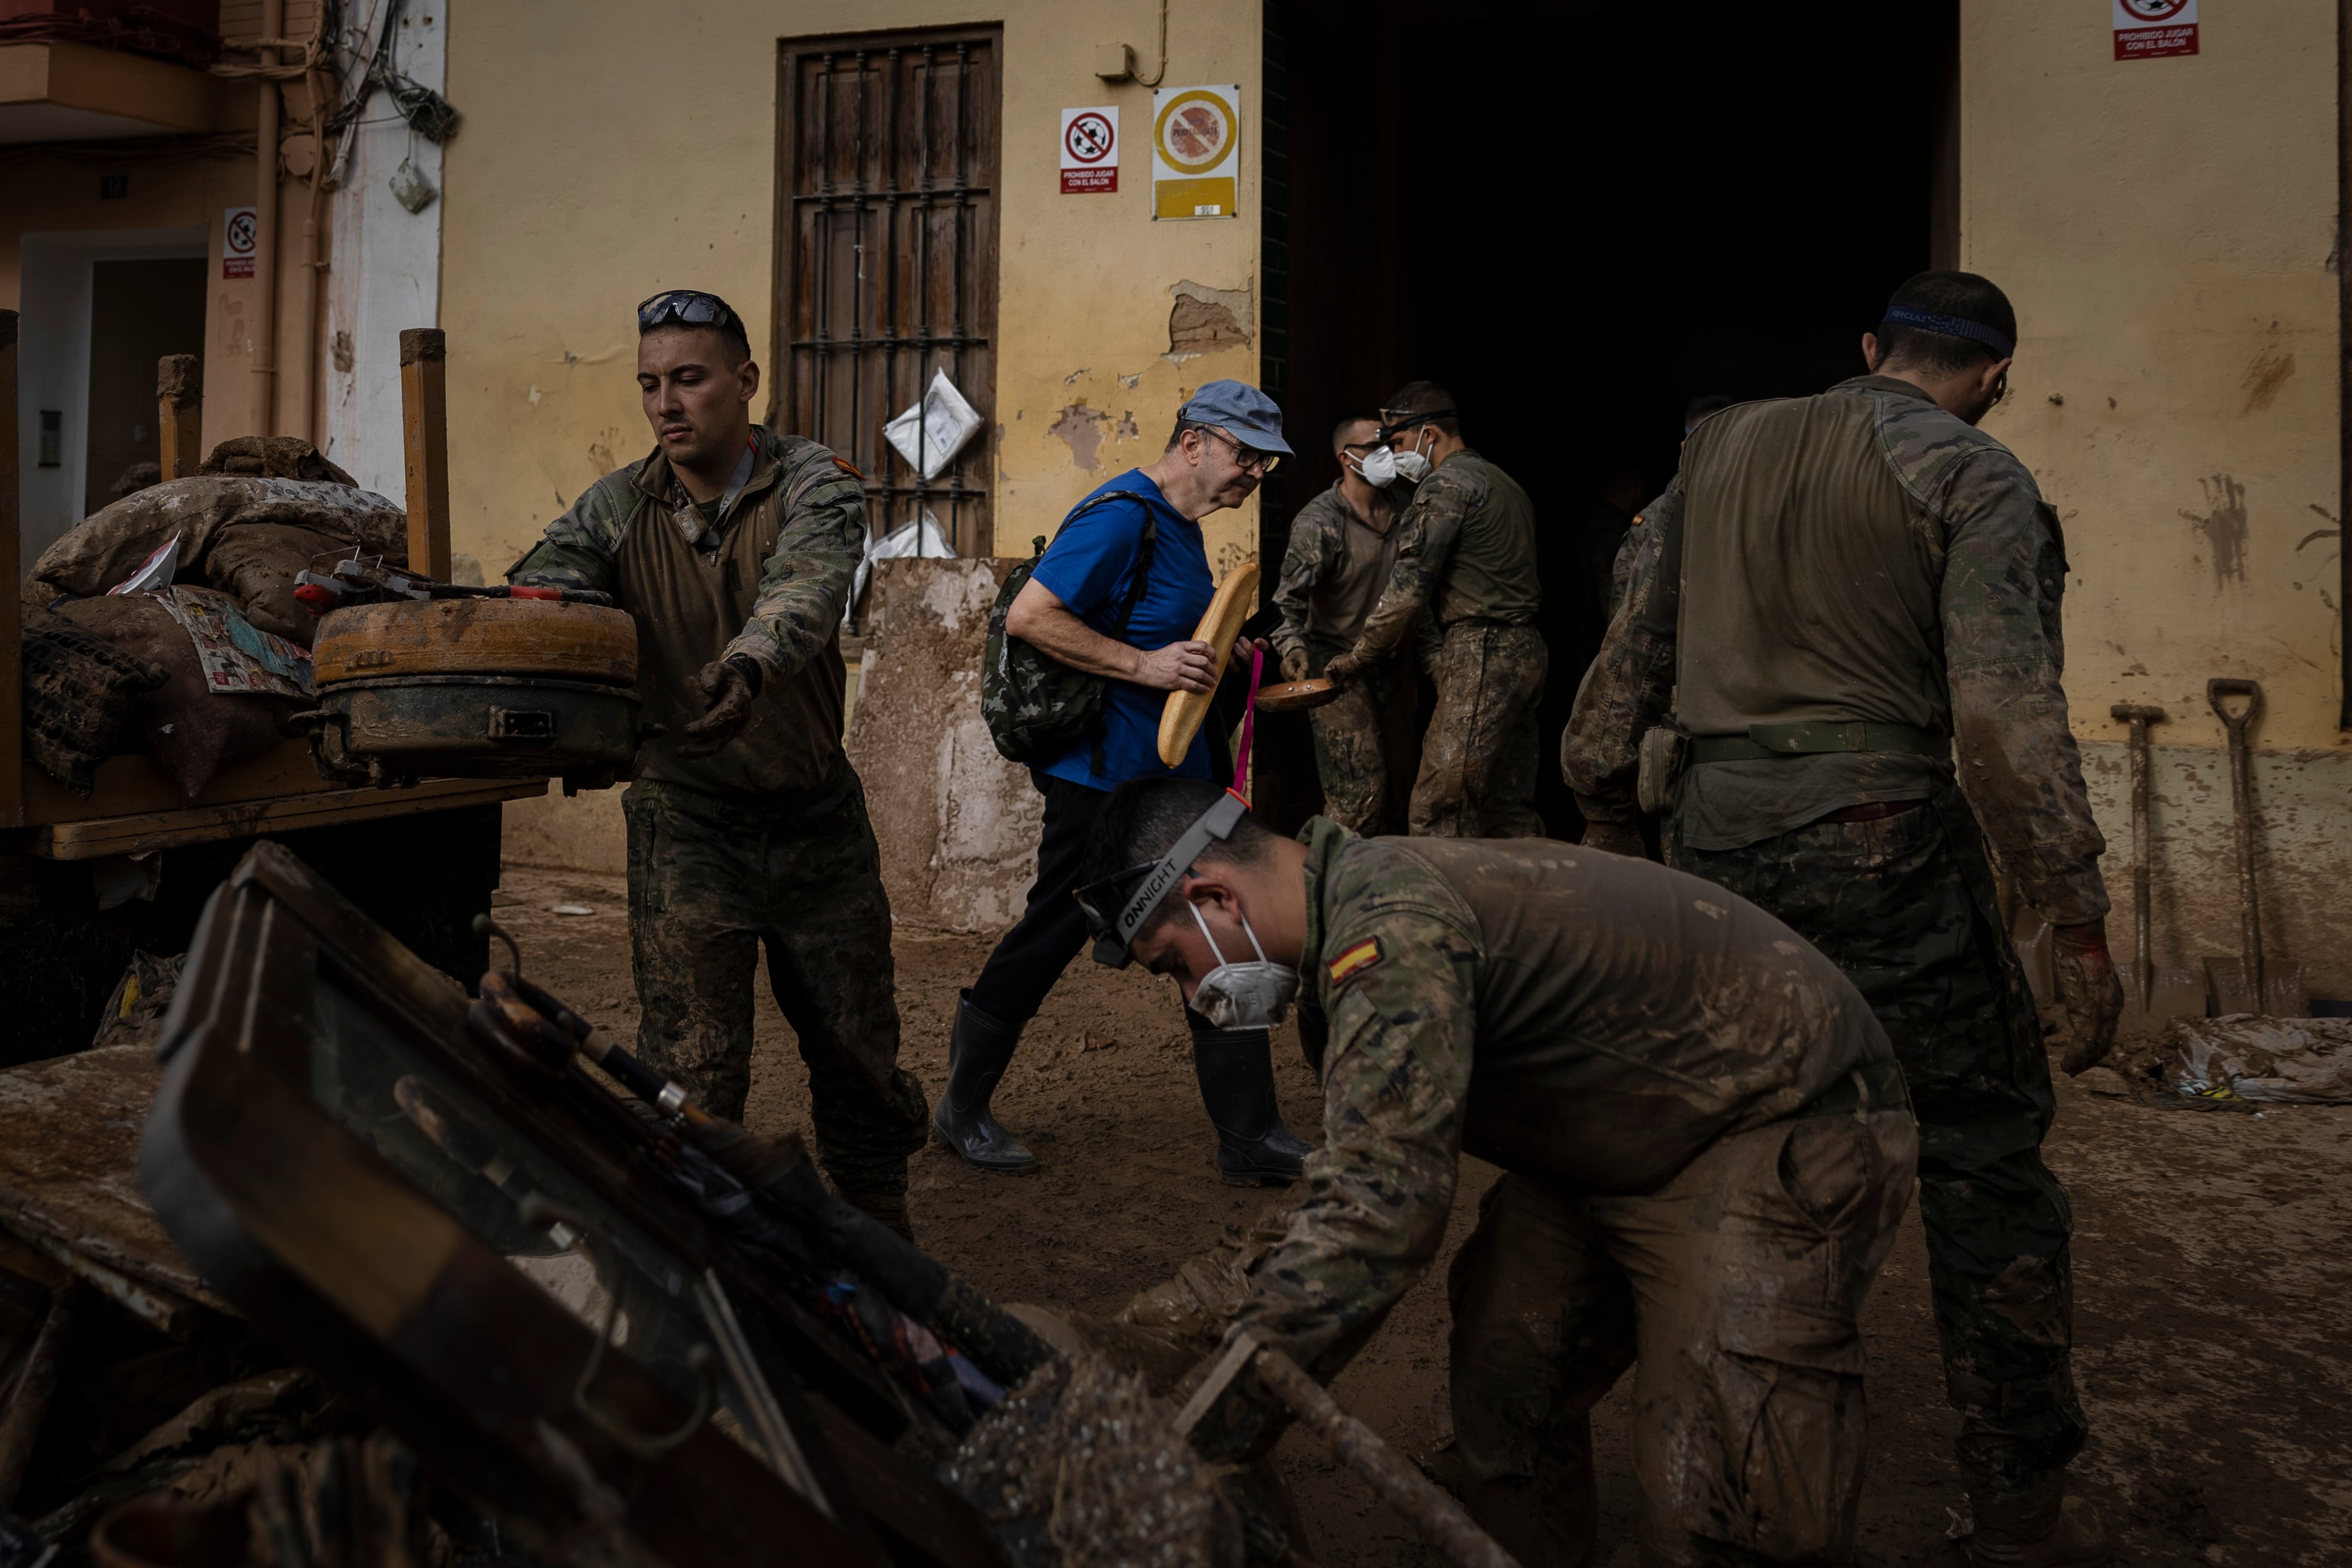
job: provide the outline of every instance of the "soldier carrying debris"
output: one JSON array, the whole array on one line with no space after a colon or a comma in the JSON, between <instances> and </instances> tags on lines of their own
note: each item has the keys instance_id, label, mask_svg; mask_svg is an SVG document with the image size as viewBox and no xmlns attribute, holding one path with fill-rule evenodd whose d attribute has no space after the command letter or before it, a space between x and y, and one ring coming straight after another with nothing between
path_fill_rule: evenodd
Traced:
<instances>
[{"instance_id":1,"label":"soldier carrying debris","mask_svg":"<svg viewBox=\"0 0 2352 1568\"><path fill-rule=\"evenodd\" d=\"M924 1142L927 1109L920 1084L900 1067L889 911L861 782L841 746L845 672L836 639L845 597L866 538L861 475L820 444L751 425L749 409L761 380L740 318L713 294L671 289L640 305L637 380L657 445L652 455L597 480L507 574L513 583L609 591L636 622L644 716L667 729L644 745L625 802L632 953L641 1007L638 1052L720 1116L740 1119L750 1082L754 967L765 943L772 988L808 1065L819 1156L844 1197L905 1233L908 1156Z\"/></svg>"},{"instance_id":2,"label":"soldier carrying debris","mask_svg":"<svg viewBox=\"0 0 2352 1568\"><path fill-rule=\"evenodd\" d=\"M1590 824L1586 844L1640 856L1635 804L1665 816L1673 864L1755 900L1814 943L1851 976L1893 1038L1922 1128L1921 1205L1949 1399L1964 1417L1958 1448L1974 1518L1963 1549L1979 1563L2095 1564L2110 1557L2095 1519L2063 1503L2064 1469L2086 1435L2072 1377L2071 1209L2039 1152L2055 1103L2036 1012L1996 905L1985 837L2031 906L2050 921L2070 1071L2094 1065L2111 1046L2123 996L2104 939L2103 839L2089 809L2061 679L2060 601L2066 567L2058 521L2021 462L1976 424L2001 397L2017 336L2014 311L1999 288L1973 274L1930 271L1905 282L1862 347L1870 372L1816 396L1751 403L1714 415L1688 436L1681 472L1629 545L1629 588L1562 738L1562 768Z\"/></svg>"},{"instance_id":3,"label":"soldier carrying debris","mask_svg":"<svg viewBox=\"0 0 2352 1568\"><path fill-rule=\"evenodd\" d=\"M1391 501L1392 463L1367 470L1367 458L1391 457L1378 439L1378 418L1363 414L1341 419L1332 435L1341 476L1301 508L1291 523L1275 602L1282 618L1271 639L1286 681L1320 676L1327 662L1351 648L1394 567L1398 545L1397 510L1411 493ZM1325 816L1356 832L1375 834L1402 827L1416 700L1412 668L1401 654L1368 665L1339 700L1311 711L1311 723Z\"/></svg>"},{"instance_id":4,"label":"soldier carrying debris","mask_svg":"<svg viewBox=\"0 0 2352 1568\"><path fill-rule=\"evenodd\" d=\"M1544 829L1533 805L1538 748L1536 710L1543 690L1549 656L1535 621L1540 601L1532 504L1517 481L1465 443L1453 395L1433 383L1415 380L1392 395L1366 473L1376 481L1389 472L1420 486L1397 525L1397 558L1390 578L1351 648L1328 660L1322 674L1345 688L1401 650L1418 622L1436 647L1431 658L1437 693L1410 804L1412 834L1458 837L1539 837Z\"/></svg>"},{"instance_id":5,"label":"soldier carrying debris","mask_svg":"<svg viewBox=\"0 0 2352 1568\"><path fill-rule=\"evenodd\" d=\"M1324 1087L1326 1145L1307 1163L1311 1192L1256 1267L1227 1338L1248 1331L1328 1382L1362 1345L1440 1249L1465 1150L1506 1167L1451 1272L1453 1415L1471 1515L1528 1568L1588 1560L1598 1522L1588 1412L1638 1355L1633 1449L1657 1562L1843 1562L1854 1531L1865 1445L1860 1307L1908 1200L1916 1134L1886 1035L1837 969L1769 915L1707 883L1643 861L1541 841L1363 838L1318 817L1296 841L1278 838L1213 784L1178 780L1124 784L1096 827L1081 900L1101 941L1178 981L1189 999L1271 1024L1297 998L1303 1038ZM1264 1447L1275 1403L1244 1377L1194 1431L1213 1458Z\"/></svg>"}]
</instances>

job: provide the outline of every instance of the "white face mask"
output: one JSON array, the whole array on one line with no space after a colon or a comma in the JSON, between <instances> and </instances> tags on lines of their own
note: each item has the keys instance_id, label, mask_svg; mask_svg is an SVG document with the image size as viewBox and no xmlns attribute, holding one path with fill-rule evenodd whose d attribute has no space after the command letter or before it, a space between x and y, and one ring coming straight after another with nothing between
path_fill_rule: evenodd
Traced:
<instances>
[{"instance_id":1,"label":"white face mask","mask_svg":"<svg viewBox=\"0 0 2352 1568\"><path fill-rule=\"evenodd\" d=\"M1219 963L1198 984L1191 1005L1219 1029L1270 1028L1283 1021L1300 986L1298 972L1267 960L1245 916L1242 917L1243 928L1257 955L1255 962L1227 963L1196 906L1188 900L1186 904Z\"/></svg>"},{"instance_id":2,"label":"white face mask","mask_svg":"<svg viewBox=\"0 0 2352 1568\"><path fill-rule=\"evenodd\" d=\"M1417 437L1415 449L1407 452L1392 454L1392 464L1395 473L1409 483L1417 484L1426 478L1433 466L1420 449L1420 440Z\"/></svg>"},{"instance_id":3,"label":"white face mask","mask_svg":"<svg viewBox=\"0 0 2352 1568\"><path fill-rule=\"evenodd\" d=\"M1356 470L1365 481L1376 489L1385 489L1398 478L1399 470L1396 454L1384 446L1379 446L1355 462Z\"/></svg>"}]
</instances>

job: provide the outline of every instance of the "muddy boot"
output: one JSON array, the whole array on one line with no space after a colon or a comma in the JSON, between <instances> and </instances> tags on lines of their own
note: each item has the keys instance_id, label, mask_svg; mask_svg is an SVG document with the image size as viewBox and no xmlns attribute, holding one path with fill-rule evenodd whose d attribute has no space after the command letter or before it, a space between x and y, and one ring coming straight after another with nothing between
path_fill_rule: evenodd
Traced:
<instances>
[{"instance_id":1,"label":"muddy boot","mask_svg":"<svg viewBox=\"0 0 2352 1568\"><path fill-rule=\"evenodd\" d=\"M2078 1499L2066 1499L2064 1469L2042 1471L2030 1479L2023 1492L1997 1489L1990 1476L1970 1467L1967 1471L1970 1520L1956 1522L1954 1532L1969 1563L1978 1568L2104 1568L2114 1562L2114 1546L2095 1510Z\"/></svg>"},{"instance_id":2,"label":"muddy boot","mask_svg":"<svg viewBox=\"0 0 2352 1568\"><path fill-rule=\"evenodd\" d=\"M1207 1113L1218 1135L1217 1164L1223 1182L1239 1186L1285 1185L1303 1175L1303 1159L1311 1150L1281 1121L1271 1061L1269 1032L1264 1029L1226 1030L1195 1027L1192 1037L1197 1078Z\"/></svg>"},{"instance_id":3,"label":"muddy boot","mask_svg":"<svg viewBox=\"0 0 2352 1568\"><path fill-rule=\"evenodd\" d=\"M1009 1064L1022 1031L1016 1026L1007 1026L973 1007L962 992L950 1043L950 1079L933 1113L933 1128L944 1144L966 1161L985 1169L1007 1172L1027 1171L1036 1164L1034 1154L994 1121L988 1109L991 1096Z\"/></svg>"},{"instance_id":4,"label":"muddy boot","mask_svg":"<svg viewBox=\"0 0 2352 1568\"><path fill-rule=\"evenodd\" d=\"M843 1200L865 1213L911 1243L916 1240L911 1228L907 1194L903 1191L892 1193L841 1188L838 1194Z\"/></svg>"}]
</instances>

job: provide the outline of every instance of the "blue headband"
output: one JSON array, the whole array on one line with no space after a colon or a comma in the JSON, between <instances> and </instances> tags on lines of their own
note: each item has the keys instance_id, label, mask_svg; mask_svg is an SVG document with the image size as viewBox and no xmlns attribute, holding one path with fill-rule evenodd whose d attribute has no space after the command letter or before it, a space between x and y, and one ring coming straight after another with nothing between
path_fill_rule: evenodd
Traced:
<instances>
[{"instance_id":1,"label":"blue headband","mask_svg":"<svg viewBox=\"0 0 2352 1568\"><path fill-rule=\"evenodd\" d=\"M1964 318L1903 306L1889 306L1884 314L1883 324L1901 325L1977 342L1993 349L1997 358L2010 358L2014 353L2014 341L1993 328Z\"/></svg>"}]
</instances>

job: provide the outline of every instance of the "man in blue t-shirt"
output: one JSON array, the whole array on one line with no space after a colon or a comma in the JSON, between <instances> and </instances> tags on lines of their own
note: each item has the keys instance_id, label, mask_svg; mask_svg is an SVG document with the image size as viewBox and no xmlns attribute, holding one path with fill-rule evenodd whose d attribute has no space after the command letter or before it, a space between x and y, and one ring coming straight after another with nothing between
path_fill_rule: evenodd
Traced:
<instances>
[{"instance_id":1,"label":"man in blue t-shirt","mask_svg":"<svg viewBox=\"0 0 2352 1568\"><path fill-rule=\"evenodd\" d=\"M939 1136L965 1160L987 1169L1020 1172L1036 1158L990 1115L989 1101L1025 1026L1087 938L1085 913L1072 896L1092 827L1119 783L1152 777L1214 778L1229 773L1203 730L1175 769L1160 763L1157 735L1168 692L1211 690L1215 650L1192 637L1214 593L1199 520L1244 502L1288 448L1276 405L1255 387L1223 379L1202 386L1183 407L1161 458L1107 482L1072 511L1008 612L1005 630L1067 666L1109 679L1102 729L1032 771L1045 805L1037 873L1023 918L1000 942L972 986L963 992L950 1044L950 1079L932 1117ZM1221 1030L1187 1006L1200 1089L1218 1138L1218 1169L1234 1184L1283 1184L1300 1175L1307 1147L1280 1121L1266 1029ZM1144 587L1132 592L1139 564Z\"/></svg>"}]
</instances>

